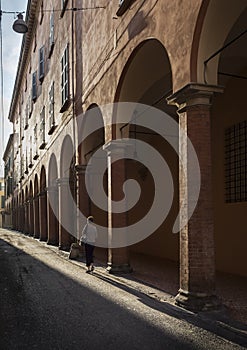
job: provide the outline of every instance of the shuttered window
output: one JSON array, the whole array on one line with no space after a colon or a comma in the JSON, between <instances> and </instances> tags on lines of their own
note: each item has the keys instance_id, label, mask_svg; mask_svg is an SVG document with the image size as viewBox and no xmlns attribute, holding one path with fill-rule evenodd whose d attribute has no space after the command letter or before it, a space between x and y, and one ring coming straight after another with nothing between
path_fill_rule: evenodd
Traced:
<instances>
[{"instance_id":1,"label":"shuttered window","mask_svg":"<svg viewBox=\"0 0 247 350\"><path fill-rule=\"evenodd\" d=\"M68 44L64 52L61 62L61 83L62 109L66 109L68 100L69 100L69 55Z\"/></svg>"}]
</instances>

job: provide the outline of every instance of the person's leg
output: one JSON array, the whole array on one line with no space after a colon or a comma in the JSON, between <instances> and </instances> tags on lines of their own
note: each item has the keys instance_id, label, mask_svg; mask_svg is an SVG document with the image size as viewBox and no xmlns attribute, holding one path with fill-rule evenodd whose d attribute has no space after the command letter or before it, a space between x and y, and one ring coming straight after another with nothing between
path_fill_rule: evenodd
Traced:
<instances>
[{"instance_id":1,"label":"person's leg","mask_svg":"<svg viewBox=\"0 0 247 350\"><path fill-rule=\"evenodd\" d=\"M85 244L85 248L86 262L87 271L90 271L91 259L90 244L89 246L86 242Z\"/></svg>"},{"instance_id":2,"label":"person's leg","mask_svg":"<svg viewBox=\"0 0 247 350\"><path fill-rule=\"evenodd\" d=\"M95 248L92 244L91 249L91 262L90 267L92 272L94 269L94 263L93 265L94 260L93 258L94 248Z\"/></svg>"}]
</instances>

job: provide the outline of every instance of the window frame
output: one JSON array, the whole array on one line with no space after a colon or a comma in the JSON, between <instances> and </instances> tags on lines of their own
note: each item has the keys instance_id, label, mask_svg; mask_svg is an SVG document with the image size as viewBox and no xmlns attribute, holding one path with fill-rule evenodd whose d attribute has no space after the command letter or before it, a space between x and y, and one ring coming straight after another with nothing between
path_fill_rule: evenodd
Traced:
<instances>
[{"instance_id":1,"label":"window frame","mask_svg":"<svg viewBox=\"0 0 247 350\"><path fill-rule=\"evenodd\" d=\"M62 18L66 10L67 4L68 4L68 0L61 0L61 12L60 17Z\"/></svg>"},{"instance_id":2,"label":"window frame","mask_svg":"<svg viewBox=\"0 0 247 350\"><path fill-rule=\"evenodd\" d=\"M32 100L35 102L37 98L37 71L36 71L32 73Z\"/></svg>"},{"instance_id":3,"label":"window frame","mask_svg":"<svg viewBox=\"0 0 247 350\"><path fill-rule=\"evenodd\" d=\"M36 145L35 149L35 153L33 157L34 161L35 160L39 157L38 148L38 126L37 121L34 126L34 144Z\"/></svg>"},{"instance_id":4,"label":"window frame","mask_svg":"<svg viewBox=\"0 0 247 350\"><path fill-rule=\"evenodd\" d=\"M48 112L49 116L49 129L48 134L51 135L55 129L56 128L55 121L55 97L54 99L55 93L55 82L53 81L50 87L49 92L49 108Z\"/></svg>"},{"instance_id":5,"label":"window frame","mask_svg":"<svg viewBox=\"0 0 247 350\"><path fill-rule=\"evenodd\" d=\"M69 46L68 43L64 51L61 61L61 102L62 106L61 107L60 112L64 112L68 107L69 103Z\"/></svg>"},{"instance_id":6,"label":"window frame","mask_svg":"<svg viewBox=\"0 0 247 350\"><path fill-rule=\"evenodd\" d=\"M119 0L119 9L117 11L116 15L119 17L123 15L128 9L134 1L135 0Z\"/></svg>"},{"instance_id":7,"label":"window frame","mask_svg":"<svg viewBox=\"0 0 247 350\"><path fill-rule=\"evenodd\" d=\"M55 14L54 9L53 9L50 15L50 25L49 42L49 57L50 57L53 51L55 43L55 37L54 33L55 23L54 18Z\"/></svg>"},{"instance_id":8,"label":"window frame","mask_svg":"<svg viewBox=\"0 0 247 350\"><path fill-rule=\"evenodd\" d=\"M46 145L45 138L45 124L46 126L45 119L45 106L43 106L40 114L40 125L39 132L40 140L40 144L39 149L44 149Z\"/></svg>"},{"instance_id":9,"label":"window frame","mask_svg":"<svg viewBox=\"0 0 247 350\"><path fill-rule=\"evenodd\" d=\"M39 52L39 80L42 82L44 78L45 74L45 47L44 45L40 47Z\"/></svg>"}]
</instances>

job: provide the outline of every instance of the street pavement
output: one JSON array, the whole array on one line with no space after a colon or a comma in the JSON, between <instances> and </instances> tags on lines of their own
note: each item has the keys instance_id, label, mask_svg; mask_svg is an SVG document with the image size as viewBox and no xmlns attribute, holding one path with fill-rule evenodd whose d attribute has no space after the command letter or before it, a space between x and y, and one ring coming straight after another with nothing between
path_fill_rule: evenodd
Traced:
<instances>
[{"instance_id":1,"label":"street pavement","mask_svg":"<svg viewBox=\"0 0 247 350\"><path fill-rule=\"evenodd\" d=\"M105 275L96 271L94 275L86 274L84 267L70 261L53 248L35 239L13 231L0 229L0 349L50 349L121 350L129 350L140 349L144 350L185 349L245 349L247 344L244 332L239 334L228 329L221 328L209 318L205 318L177 307L169 303L152 298L143 291L133 288L116 278Z\"/></svg>"}]
</instances>

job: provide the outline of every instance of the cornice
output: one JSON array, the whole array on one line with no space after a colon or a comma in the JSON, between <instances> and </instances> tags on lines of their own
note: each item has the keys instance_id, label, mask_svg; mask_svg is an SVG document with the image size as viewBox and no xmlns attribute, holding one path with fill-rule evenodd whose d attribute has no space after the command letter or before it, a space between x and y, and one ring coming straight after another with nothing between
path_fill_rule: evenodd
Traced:
<instances>
[{"instance_id":1,"label":"cornice","mask_svg":"<svg viewBox=\"0 0 247 350\"><path fill-rule=\"evenodd\" d=\"M36 14L37 10L40 0L28 0L27 8L26 13L26 17L25 19L28 26L28 32L23 36L18 65L16 78L12 95L12 98L10 106L8 119L13 123L14 114L20 88L24 72L26 67L28 55L31 47L34 30L37 18Z\"/></svg>"}]
</instances>

